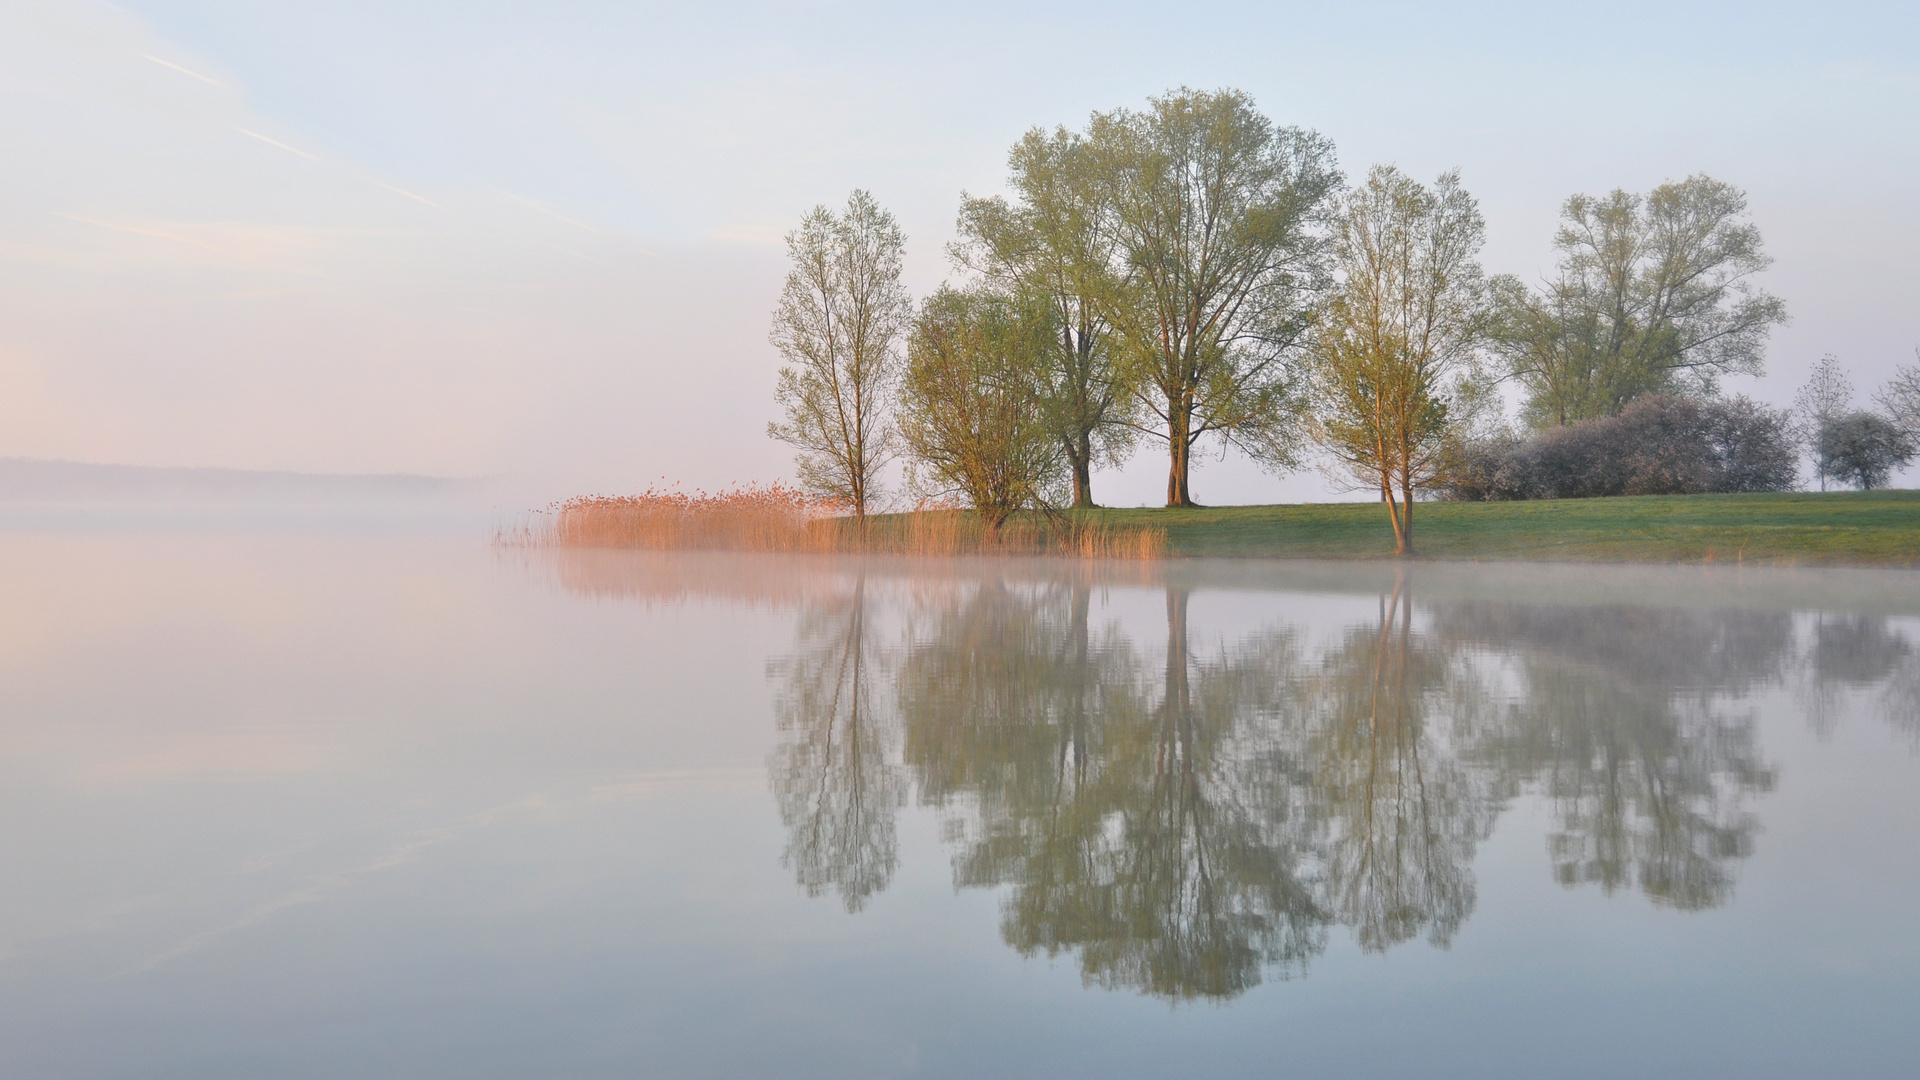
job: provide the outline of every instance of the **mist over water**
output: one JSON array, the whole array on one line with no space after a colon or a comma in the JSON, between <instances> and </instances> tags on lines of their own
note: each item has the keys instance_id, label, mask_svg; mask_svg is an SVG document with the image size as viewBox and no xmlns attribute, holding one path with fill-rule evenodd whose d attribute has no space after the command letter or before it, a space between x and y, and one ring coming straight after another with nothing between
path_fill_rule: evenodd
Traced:
<instances>
[{"instance_id":1,"label":"mist over water","mask_svg":"<svg viewBox=\"0 0 1920 1080\"><path fill-rule=\"evenodd\" d=\"M1897 1076L1919 1047L1920 947L1908 929L1920 866L1920 589L1903 573L1642 567L884 559L502 548L448 531L52 531L0 533L0 857L0 1039L18 1076L1254 1075Z\"/></svg>"}]
</instances>

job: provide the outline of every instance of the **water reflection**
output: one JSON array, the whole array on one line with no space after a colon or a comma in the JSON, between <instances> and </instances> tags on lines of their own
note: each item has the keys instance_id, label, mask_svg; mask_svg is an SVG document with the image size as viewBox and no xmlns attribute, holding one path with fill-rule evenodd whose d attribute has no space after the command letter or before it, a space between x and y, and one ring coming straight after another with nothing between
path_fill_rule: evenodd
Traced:
<instances>
[{"instance_id":1,"label":"water reflection","mask_svg":"<svg viewBox=\"0 0 1920 1080\"><path fill-rule=\"evenodd\" d=\"M1402 580L1382 602L1378 626L1352 628L1304 680L1308 703L1302 714L1304 760L1311 762L1315 839L1327 866L1325 893L1334 918L1351 928L1363 950L1381 951L1423 932L1431 944L1445 946L1472 909L1476 892L1470 866L1477 844L1489 833L1498 807L1513 788L1512 777L1495 770L1470 768L1458 752L1485 739L1486 697L1473 672L1444 638L1413 632L1413 594Z\"/></svg>"},{"instance_id":2,"label":"water reflection","mask_svg":"<svg viewBox=\"0 0 1920 1080\"><path fill-rule=\"evenodd\" d=\"M1563 885L1594 883L1604 890L1639 889L1659 904L1692 911L1717 906L1732 896L1732 860L1751 854L1758 822L1747 808L1751 795L1771 789L1775 776L1759 757L1752 714L1730 707L1729 700L1775 680L1794 643L1790 616L1765 612L1702 612L1633 608L1574 609L1457 603L1437 607L1435 631L1445 638L1489 646L1518 666L1519 685L1503 717L1488 725L1476 751L1489 768L1518 782L1532 779L1553 803L1558 829L1548 838L1554 872Z\"/></svg>"},{"instance_id":3,"label":"water reflection","mask_svg":"<svg viewBox=\"0 0 1920 1080\"><path fill-rule=\"evenodd\" d=\"M771 779L790 838L784 858L809 895L835 891L852 911L887 886L898 861L895 816L910 793L942 814L956 888L1005 888L1001 934L1022 955L1074 956L1087 983L1176 998L1225 997L1304 970L1337 925L1369 952L1421 938L1444 948L1474 911L1474 854L1513 798L1534 793L1552 807L1548 871L1565 886L1638 891L1659 905L1694 911L1726 903L1760 829L1751 803L1775 784L1742 698L1779 682L1797 654L1794 616L1776 612L1541 606L1443 598L1421 602L1403 577L1378 596L1377 616L1311 648L1286 620L1207 652L1189 634L1190 589L1166 587L1164 646L1094 618L1092 583L1071 579L958 583L909 595L876 591L865 578L804 608L794 655L774 665L781 740ZM1887 683L1887 694L1914 693L1907 639L1868 618L1820 624L1807 654L1814 685Z\"/></svg>"},{"instance_id":4,"label":"water reflection","mask_svg":"<svg viewBox=\"0 0 1920 1080\"><path fill-rule=\"evenodd\" d=\"M1307 780L1275 737L1293 646L1285 637L1262 638L1237 654L1197 662L1186 641L1187 593L1166 593L1169 643L1159 669L1114 628L1095 635L1089 623L1090 587L1082 583L1024 592L1001 584L985 586L936 616L930 632L907 647L899 685L905 752L923 800L948 810L957 886L1012 886L1003 908L1002 936L1021 953L1076 953L1087 982L1179 997L1232 995L1260 981L1262 969L1292 970L1323 945L1325 919L1303 868L1310 865L1297 821Z\"/></svg>"},{"instance_id":5,"label":"water reflection","mask_svg":"<svg viewBox=\"0 0 1920 1080\"><path fill-rule=\"evenodd\" d=\"M782 858L810 897L837 891L849 912L860 910L873 894L887 887L898 864L896 813L906 799L906 782L893 745L898 727L887 713L887 699L871 630L865 577L860 577L846 596L813 604L802 615L794 655L772 666L781 691L776 700L776 720L782 738L768 766L782 819L791 836Z\"/></svg>"}]
</instances>

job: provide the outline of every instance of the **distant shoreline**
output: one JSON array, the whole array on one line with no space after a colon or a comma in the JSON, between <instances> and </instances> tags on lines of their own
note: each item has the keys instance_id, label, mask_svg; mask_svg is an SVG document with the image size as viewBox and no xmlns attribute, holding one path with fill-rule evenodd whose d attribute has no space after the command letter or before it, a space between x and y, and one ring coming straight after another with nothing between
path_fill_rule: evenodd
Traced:
<instances>
[{"instance_id":1,"label":"distant shoreline","mask_svg":"<svg viewBox=\"0 0 1920 1080\"><path fill-rule=\"evenodd\" d=\"M160 503L234 504L304 502L387 502L438 498L463 492L487 482L409 474L333 474L249 470L215 467L170 467L105 464L29 458L0 458L0 505L142 505Z\"/></svg>"}]
</instances>

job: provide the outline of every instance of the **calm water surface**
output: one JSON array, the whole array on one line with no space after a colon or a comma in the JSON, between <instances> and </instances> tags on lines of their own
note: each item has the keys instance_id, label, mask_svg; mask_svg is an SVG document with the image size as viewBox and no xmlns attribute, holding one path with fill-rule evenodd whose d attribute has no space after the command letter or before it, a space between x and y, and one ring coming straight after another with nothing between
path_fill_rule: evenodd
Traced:
<instances>
[{"instance_id":1,"label":"calm water surface","mask_svg":"<svg viewBox=\"0 0 1920 1080\"><path fill-rule=\"evenodd\" d=\"M883 562L491 549L466 537L96 532L0 535L0 1076L20 1077L1914 1076L1920 1041L1920 574L1721 569L1195 563L1091 567L1038 562Z\"/></svg>"}]
</instances>

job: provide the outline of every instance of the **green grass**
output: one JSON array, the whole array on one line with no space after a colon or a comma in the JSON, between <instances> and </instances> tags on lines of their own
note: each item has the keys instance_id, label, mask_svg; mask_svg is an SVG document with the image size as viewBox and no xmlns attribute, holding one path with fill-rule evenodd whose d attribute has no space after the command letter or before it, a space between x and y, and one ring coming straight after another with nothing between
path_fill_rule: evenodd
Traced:
<instances>
[{"instance_id":1,"label":"green grass","mask_svg":"<svg viewBox=\"0 0 1920 1080\"><path fill-rule=\"evenodd\" d=\"M1657 496L1493 503L1418 503L1414 510L1414 545L1418 556L1443 559L1614 562L1733 562L1814 565L1920 566L1920 491ZM1181 509L1120 509L1093 511L1098 521L1113 527L1148 526L1165 529L1169 555L1193 557L1391 558L1391 529L1385 508L1376 502Z\"/></svg>"}]
</instances>

